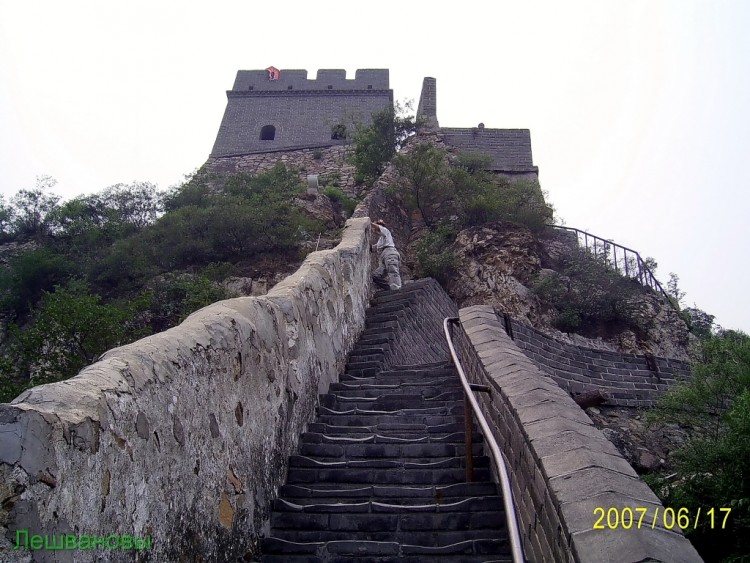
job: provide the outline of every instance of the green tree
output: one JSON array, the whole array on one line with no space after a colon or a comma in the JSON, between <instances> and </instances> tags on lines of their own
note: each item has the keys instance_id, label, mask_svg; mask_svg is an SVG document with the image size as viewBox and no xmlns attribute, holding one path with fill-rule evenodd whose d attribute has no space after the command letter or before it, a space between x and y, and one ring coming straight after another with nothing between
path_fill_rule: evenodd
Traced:
<instances>
[{"instance_id":1,"label":"green tree","mask_svg":"<svg viewBox=\"0 0 750 563\"><path fill-rule=\"evenodd\" d=\"M681 317L686 321L689 330L701 340L705 340L711 337L714 333L714 322L715 316L708 313L695 307L681 309Z\"/></svg>"},{"instance_id":2,"label":"green tree","mask_svg":"<svg viewBox=\"0 0 750 563\"><path fill-rule=\"evenodd\" d=\"M687 508L690 514L697 514L699 507L704 513L710 508L715 508L717 522L723 519L724 514L719 512L719 508L732 508L726 528L711 524L709 517L698 521L697 529L688 528L688 535L706 561L735 561L750 554L750 419L750 336L738 331L725 331L703 341L703 361L693 366L692 377L669 390L648 417L651 422L675 422L699 430L695 435L672 455L679 479L675 480L654 479L655 487L665 504Z\"/></svg>"},{"instance_id":3,"label":"green tree","mask_svg":"<svg viewBox=\"0 0 750 563\"><path fill-rule=\"evenodd\" d=\"M398 176L398 187L403 195L408 210L418 210L428 228L433 227L445 213L444 206L453 195L446 152L435 147L432 143L419 143L409 153L396 155L394 163Z\"/></svg>"},{"instance_id":4,"label":"green tree","mask_svg":"<svg viewBox=\"0 0 750 563\"><path fill-rule=\"evenodd\" d=\"M352 147L348 157L349 162L355 166L355 180L358 184L363 183L371 184L381 175L392 158L400 148L405 140L416 131L417 123L414 117L404 114L411 109L409 105L402 106L398 103L394 106L390 106L379 112L372 114L371 122L367 126L360 124L356 127L352 137Z\"/></svg>"},{"instance_id":5,"label":"green tree","mask_svg":"<svg viewBox=\"0 0 750 563\"><path fill-rule=\"evenodd\" d=\"M450 226L443 224L429 231L417 242L415 250L418 267L418 273L420 277L431 277L435 279L444 287L456 271L458 264L458 259L451 246L456 237L456 233Z\"/></svg>"},{"instance_id":6,"label":"green tree","mask_svg":"<svg viewBox=\"0 0 750 563\"><path fill-rule=\"evenodd\" d=\"M25 252L11 258L5 268L0 269L0 308L11 313L16 317L24 315L34 307L41 298L44 291L51 291L55 285L63 283L74 271L74 266L63 256L43 247Z\"/></svg>"},{"instance_id":7,"label":"green tree","mask_svg":"<svg viewBox=\"0 0 750 563\"><path fill-rule=\"evenodd\" d=\"M51 189L56 184L56 180L48 176L38 176L35 189L23 189L16 193L10 201L13 208L13 231L16 235L40 237L48 233L49 226L47 218L55 209L60 199L57 195L46 193L46 190Z\"/></svg>"},{"instance_id":8,"label":"green tree","mask_svg":"<svg viewBox=\"0 0 750 563\"><path fill-rule=\"evenodd\" d=\"M14 211L13 207L6 202L4 196L0 193L0 242L4 242L13 238L13 228Z\"/></svg>"},{"instance_id":9,"label":"green tree","mask_svg":"<svg viewBox=\"0 0 750 563\"><path fill-rule=\"evenodd\" d=\"M23 362L34 384L44 383L68 378L73 376L107 350L122 343L126 335L127 312L114 306L101 303L101 297L90 293L86 284L80 280L73 280L63 286L57 286L54 292L45 292L28 328L22 333L18 327L12 327L21 346Z\"/></svg>"}]
</instances>

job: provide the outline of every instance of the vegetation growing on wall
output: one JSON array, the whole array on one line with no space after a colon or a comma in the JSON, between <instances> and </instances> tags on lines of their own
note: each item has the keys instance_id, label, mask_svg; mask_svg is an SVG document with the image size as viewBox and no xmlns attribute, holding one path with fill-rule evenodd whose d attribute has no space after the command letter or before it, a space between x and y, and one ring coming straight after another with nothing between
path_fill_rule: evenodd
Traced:
<instances>
[{"instance_id":1,"label":"vegetation growing on wall","mask_svg":"<svg viewBox=\"0 0 750 563\"><path fill-rule=\"evenodd\" d=\"M296 173L281 164L264 174L215 177L198 174L165 195L151 184L116 185L95 195L81 196L60 204L60 198L47 192L54 182L42 178L34 190L22 190L7 203L0 201L0 226L3 239L18 246L0 269L0 346L4 354L0 367L0 401L8 401L29 385L69 378L109 348L176 325L194 310L230 295L218 283L234 269L265 256L288 256L296 260L299 241L318 233L322 226L303 215L292 199L303 191Z\"/></svg>"}]
</instances>

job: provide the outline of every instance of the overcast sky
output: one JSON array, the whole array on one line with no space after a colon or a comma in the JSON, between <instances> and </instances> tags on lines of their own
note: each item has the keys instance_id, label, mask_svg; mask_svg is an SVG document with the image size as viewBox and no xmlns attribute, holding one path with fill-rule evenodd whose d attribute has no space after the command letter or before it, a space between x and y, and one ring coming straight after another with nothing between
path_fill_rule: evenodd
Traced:
<instances>
[{"instance_id":1,"label":"overcast sky","mask_svg":"<svg viewBox=\"0 0 750 563\"><path fill-rule=\"evenodd\" d=\"M436 77L440 125L530 129L535 164L540 168L540 182L565 223L616 241L658 261L658 276L664 283L676 271L687 301L715 315L722 326L750 331L748 240L750 117L750 1L506 1L446 3L426 2L229 2L0 0L0 192L7 196L34 185L36 175L48 174L59 180L55 191L67 198L123 182L150 181L165 189L205 162L213 144L237 69L306 68L313 78L318 68L345 68L351 78L357 68L388 68L396 99L418 99L423 76Z\"/></svg>"}]
</instances>

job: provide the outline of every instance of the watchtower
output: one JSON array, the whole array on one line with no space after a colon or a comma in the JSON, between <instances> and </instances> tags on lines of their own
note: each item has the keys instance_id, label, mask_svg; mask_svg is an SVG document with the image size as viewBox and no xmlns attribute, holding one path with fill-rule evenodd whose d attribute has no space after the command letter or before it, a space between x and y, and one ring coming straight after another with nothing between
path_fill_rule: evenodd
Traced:
<instances>
[{"instance_id":1,"label":"watchtower","mask_svg":"<svg viewBox=\"0 0 750 563\"><path fill-rule=\"evenodd\" d=\"M424 78L418 109L418 114L427 129L440 131L445 143L461 152L487 155L492 159L488 168L493 172L510 177L523 177L536 179L538 175L538 167L534 166L532 156L530 133L529 129L488 129L481 123L474 127L455 128L439 127L436 106L436 79L431 77Z\"/></svg>"},{"instance_id":2,"label":"watchtower","mask_svg":"<svg viewBox=\"0 0 750 563\"><path fill-rule=\"evenodd\" d=\"M233 89L227 92L228 104L210 157L222 157L305 148L331 146L345 143L354 122L369 123L371 114L382 110L393 102L393 93L389 86L389 71L385 69L357 69L354 79L347 79L345 69L320 69L315 79L307 79L307 70L280 70L270 66L267 70L238 70Z\"/></svg>"}]
</instances>

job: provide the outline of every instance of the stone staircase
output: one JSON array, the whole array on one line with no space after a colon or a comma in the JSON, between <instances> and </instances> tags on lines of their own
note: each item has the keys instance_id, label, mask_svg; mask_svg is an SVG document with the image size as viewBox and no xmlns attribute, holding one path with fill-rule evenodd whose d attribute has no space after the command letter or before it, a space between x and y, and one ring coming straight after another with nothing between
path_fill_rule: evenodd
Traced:
<instances>
[{"instance_id":1,"label":"stone staircase","mask_svg":"<svg viewBox=\"0 0 750 563\"><path fill-rule=\"evenodd\" d=\"M466 562L511 560L503 507L496 485L491 480L488 458L482 455L481 434L474 434L474 482L467 484L465 474L463 398L457 373L445 359L438 361L426 348L441 350L441 343L429 342L425 334L414 336L415 316L425 315L424 301L430 294L418 282L396 292L384 291L377 293L367 314L366 326L339 383L332 384L327 395L321 396L317 419L301 437L299 455L291 456L286 484L280 488L280 497L274 501L270 537L262 539L263 562L300 561L437 561ZM389 365L393 356L403 357L403 351L394 355L394 349L405 339L412 343L411 357L420 357L414 346L424 346L427 363L416 365Z\"/></svg>"}]
</instances>

